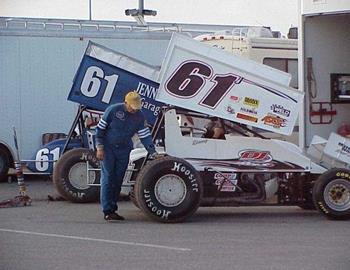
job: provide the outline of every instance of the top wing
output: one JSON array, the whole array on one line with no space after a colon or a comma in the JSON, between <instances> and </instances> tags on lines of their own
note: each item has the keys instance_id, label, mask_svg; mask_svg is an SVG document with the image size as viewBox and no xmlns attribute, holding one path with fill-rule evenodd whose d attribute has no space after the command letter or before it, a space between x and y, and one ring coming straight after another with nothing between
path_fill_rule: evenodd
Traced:
<instances>
[{"instance_id":1,"label":"top wing","mask_svg":"<svg viewBox=\"0 0 350 270\"><path fill-rule=\"evenodd\" d=\"M290 78L289 74L258 63L251 60L245 59L206 45L192 39L174 33L168 47L159 76L160 86L156 97L158 101L196 111L278 133L288 135L292 133L303 98L303 93L289 87Z\"/></svg>"}]
</instances>

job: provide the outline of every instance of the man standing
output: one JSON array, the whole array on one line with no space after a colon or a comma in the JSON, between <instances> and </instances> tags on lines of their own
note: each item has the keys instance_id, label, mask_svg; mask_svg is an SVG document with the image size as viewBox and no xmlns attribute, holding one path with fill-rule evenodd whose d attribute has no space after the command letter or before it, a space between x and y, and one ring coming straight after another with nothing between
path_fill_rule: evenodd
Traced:
<instances>
[{"instance_id":1,"label":"man standing","mask_svg":"<svg viewBox=\"0 0 350 270\"><path fill-rule=\"evenodd\" d=\"M115 104L108 107L104 113L97 126L96 137L97 158L102 161L101 188L101 204L104 215L104 219L108 221L115 220L124 220L124 218L117 213L118 208L117 203L126 169L128 165L130 153L133 147L132 136L137 133L142 143L151 155L155 155L156 153L154 145L152 141L151 134L144 116L141 110L141 98L137 92L129 92L125 97L125 103Z\"/></svg>"}]
</instances>

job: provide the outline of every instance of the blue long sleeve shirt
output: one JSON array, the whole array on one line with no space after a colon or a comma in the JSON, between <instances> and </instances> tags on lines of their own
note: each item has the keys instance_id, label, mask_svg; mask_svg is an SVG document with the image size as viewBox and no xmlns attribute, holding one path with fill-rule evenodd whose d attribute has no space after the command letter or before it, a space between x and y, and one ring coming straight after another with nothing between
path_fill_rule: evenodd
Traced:
<instances>
[{"instance_id":1,"label":"blue long sleeve shirt","mask_svg":"<svg viewBox=\"0 0 350 270\"><path fill-rule=\"evenodd\" d=\"M146 121L144 115L141 110L134 113L130 113L127 111L124 103L119 104L115 104L108 107L105 111L97 126L96 131L96 144L97 148L102 148L106 145L116 145L121 146L128 147L132 148L132 137L136 132L142 143L148 152L151 154L155 152L155 148L152 139L151 134Z\"/></svg>"}]
</instances>

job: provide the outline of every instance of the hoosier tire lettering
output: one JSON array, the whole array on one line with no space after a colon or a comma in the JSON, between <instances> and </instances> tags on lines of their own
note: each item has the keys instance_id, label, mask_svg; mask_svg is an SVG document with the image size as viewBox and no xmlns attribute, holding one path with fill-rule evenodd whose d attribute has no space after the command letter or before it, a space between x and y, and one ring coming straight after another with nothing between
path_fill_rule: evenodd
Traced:
<instances>
[{"instance_id":1,"label":"hoosier tire lettering","mask_svg":"<svg viewBox=\"0 0 350 270\"><path fill-rule=\"evenodd\" d=\"M156 221L168 223L180 222L191 216L198 208L203 192L203 185L199 173L186 161L182 159L168 156L147 163L138 175L135 185L135 196L140 209L148 216Z\"/></svg>"},{"instance_id":2,"label":"hoosier tire lettering","mask_svg":"<svg viewBox=\"0 0 350 270\"><path fill-rule=\"evenodd\" d=\"M174 167L170 170L179 172L184 173L185 176L189 178L187 179L190 181L192 188L193 191L195 192L199 192L198 185L196 178L194 178L194 176L191 172L191 170L181 163L174 162Z\"/></svg>"},{"instance_id":3,"label":"hoosier tire lettering","mask_svg":"<svg viewBox=\"0 0 350 270\"><path fill-rule=\"evenodd\" d=\"M147 204L147 205L151 210L155 214L163 219L167 219L171 211L167 211L163 209L164 210L158 209L158 207L152 201L151 197L150 192L145 189L144 191L144 195L145 201Z\"/></svg>"}]
</instances>

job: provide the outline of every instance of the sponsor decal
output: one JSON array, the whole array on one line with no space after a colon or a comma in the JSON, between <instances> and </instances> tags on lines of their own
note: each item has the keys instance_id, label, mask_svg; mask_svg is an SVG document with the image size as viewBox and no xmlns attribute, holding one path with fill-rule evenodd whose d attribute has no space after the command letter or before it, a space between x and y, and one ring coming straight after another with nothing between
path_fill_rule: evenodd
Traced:
<instances>
[{"instance_id":1,"label":"sponsor decal","mask_svg":"<svg viewBox=\"0 0 350 270\"><path fill-rule=\"evenodd\" d=\"M257 115L257 112L255 108L250 108L242 107L239 109L243 112L252 114Z\"/></svg>"},{"instance_id":2,"label":"sponsor decal","mask_svg":"<svg viewBox=\"0 0 350 270\"><path fill-rule=\"evenodd\" d=\"M342 148L335 151L339 153L342 154L343 154L347 156L350 156L350 146L347 145L341 142L339 142L338 145L339 146Z\"/></svg>"},{"instance_id":3,"label":"sponsor decal","mask_svg":"<svg viewBox=\"0 0 350 270\"><path fill-rule=\"evenodd\" d=\"M226 107L226 112L228 112L230 114L235 114L235 112L234 108L229 105Z\"/></svg>"},{"instance_id":4,"label":"sponsor decal","mask_svg":"<svg viewBox=\"0 0 350 270\"><path fill-rule=\"evenodd\" d=\"M245 97L243 103L246 105L254 107L258 107L259 105L259 100L253 98L247 97Z\"/></svg>"},{"instance_id":5,"label":"sponsor decal","mask_svg":"<svg viewBox=\"0 0 350 270\"><path fill-rule=\"evenodd\" d=\"M159 113L161 109L161 107L146 101L145 98L141 98L142 105L142 109L143 108L152 112L154 116L158 116Z\"/></svg>"},{"instance_id":6,"label":"sponsor decal","mask_svg":"<svg viewBox=\"0 0 350 270\"><path fill-rule=\"evenodd\" d=\"M272 104L274 105L270 105L272 106L270 107L273 112L277 114L282 116L289 117L291 112L290 110L286 109L281 105L276 104Z\"/></svg>"},{"instance_id":7,"label":"sponsor decal","mask_svg":"<svg viewBox=\"0 0 350 270\"><path fill-rule=\"evenodd\" d=\"M220 186L222 186L221 187L220 191L225 192L232 192L236 190L236 185L238 180L236 179L237 177L236 173L215 173L214 177L215 181L215 184L219 190Z\"/></svg>"},{"instance_id":8,"label":"sponsor decal","mask_svg":"<svg viewBox=\"0 0 350 270\"><path fill-rule=\"evenodd\" d=\"M260 120L263 121L265 125L273 126L275 128L279 128L287 126L286 121L287 123L286 119L285 119L273 114L268 114L263 118Z\"/></svg>"},{"instance_id":9,"label":"sponsor decal","mask_svg":"<svg viewBox=\"0 0 350 270\"><path fill-rule=\"evenodd\" d=\"M231 101L229 102L238 103L239 103L242 98L237 96L230 96L229 100Z\"/></svg>"},{"instance_id":10,"label":"sponsor decal","mask_svg":"<svg viewBox=\"0 0 350 270\"><path fill-rule=\"evenodd\" d=\"M244 151L239 152L239 160L241 161L245 161L257 163L266 163L271 162L273 158L272 157L269 151L248 150L247 150L242 150Z\"/></svg>"},{"instance_id":11,"label":"sponsor decal","mask_svg":"<svg viewBox=\"0 0 350 270\"><path fill-rule=\"evenodd\" d=\"M203 144L205 144L209 141L205 139L206 140L193 140L192 145Z\"/></svg>"},{"instance_id":12,"label":"sponsor decal","mask_svg":"<svg viewBox=\"0 0 350 270\"><path fill-rule=\"evenodd\" d=\"M235 117L249 121L254 122L256 123L258 120L258 118L248 115L240 113L237 113L237 116Z\"/></svg>"},{"instance_id":13,"label":"sponsor decal","mask_svg":"<svg viewBox=\"0 0 350 270\"><path fill-rule=\"evenodd\" d=\"M125 113L122 111L117 111L116 113L116 117L121 120L125 120Z\"/></svg>"},{"instance_id":14,"label":"sponsor decal","mask_svg":"<svg viewBox=\"0 0 350 270\"><path fill-rule=\"evenodd\" d=\"M254 149L245 149L240 152L236 159L222 160L208 160L186 159L201 170L205 170L205 168L210 167L214 168L219 171L229 169L232 171L242 169L254 169L261 170L267 168L274 170L299 170L304 168L292 163L288 162L282 162L277 160L273 160L273 157L269 151L262 151ZM350 172L348 175L350 181Z\"/></svg>"},{"instance_id":15,"label":"sponsor decal","mask_svg":"<svg viewBox=\"0 0 350 270\"><path fill-rule=\"evenodd\" d=\"M158 88L157 88L152 85L140 82L139 81L136 91L137 92L142 96L144 96L154 100L156 99L157 92Z\"/></svg>"},{"instance_id":16,"label":"sponsor decal","mask_svg":"<svg viewBox=\"0 0 350 270\"><path fill-rule=\"evenodd\" d=\"M152 100L154 103L157 94L158 88L157 88L152 85L140 82L139 81L136 91L137 92L139 93L141 97L142 107L143 108L152 112L154 116L158 116L159 113L161 108L158 104L157 102L152 104ZM148 98L148 100L145 99Z\"/></svg>"}]
</instances>

